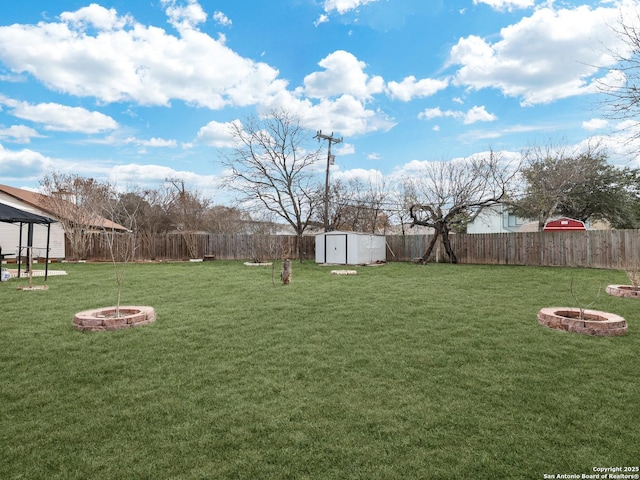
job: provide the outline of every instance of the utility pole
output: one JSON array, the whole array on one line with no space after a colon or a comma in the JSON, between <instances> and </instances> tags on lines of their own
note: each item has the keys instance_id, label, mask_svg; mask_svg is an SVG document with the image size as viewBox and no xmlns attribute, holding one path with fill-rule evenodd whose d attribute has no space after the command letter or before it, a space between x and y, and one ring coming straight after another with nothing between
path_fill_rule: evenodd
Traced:
<instances>
[{"instance_id":1,"label":"utility pole","mask_svg":"<svg viewBox=\"0 0 640 480\"><path fill-rule=\"evenodd\" d=\"M316 136L313 138L318 138L318 140L328 140L328 149L326 175L324 201L324 227L325 233L329 228L329 181L330 165L335 164L335 156L331 154L331 147L332 143L337 144L341 143L344 139L342 137L338 138L333 137L333 131L330 135L322 134L322 130L318 130Z\"/></svg>"},{"instance_id":2,"label":"utility pole","mask_svg":"<svg viewBox=\"0 0 640 480\"><path fill-rule=\"evenodd\" d=\"M176 178L166 178L165 181L170 183L177 189L179 194L180 204L182 208L183 220L183 229L186 229L187 221L186 200L184 180Z\"/></svg>"}]
</instances>

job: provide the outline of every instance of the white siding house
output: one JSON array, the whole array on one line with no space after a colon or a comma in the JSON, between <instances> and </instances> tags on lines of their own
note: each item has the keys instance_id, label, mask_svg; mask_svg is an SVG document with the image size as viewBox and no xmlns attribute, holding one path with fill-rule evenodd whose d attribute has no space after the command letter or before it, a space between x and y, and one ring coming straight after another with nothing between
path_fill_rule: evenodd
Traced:
<instances>
[{"instance_id":1,"label":"white siding house","mask_svg":"<svg viewBox=\"0 0 640 480\"><path fill-rule=\"evenodd\" d=\"M506 206L502 204L497 204L485 208L478 214L474 220L467 225L467 233L471 234L488 233L502 233L523 231L526 227L525 226L530 224L531 220L522 219L508 211Z\"/></svg>"},{"instance_id":2,"label":"white siding house","mask_svg":"<svg viewBox=\"0 0 640 480\"><path fill-rule=\"evenodd\" d=\"M11 255L11 257L17 257L20 243L20 237L22 232L22 241L21 243L24 249L27 244L28 224L23 224L21 233L20 224L0 222L0 245L3 255ZM65 255L65 233L60 223L57 222L50 225L49 259L64 259ZM47 225L34 224L33 227L33 253L34 257L46 257L47 237ZM47 217L51 217L48 213L24 203L11 197L0 191L0 203L31 213Z\"/></svg>"},{"instance_id":3,"label":"white siding house","mask_svg":"<svg viewBox=\"0 0 640 480\"><path fill-rule=\"evenodd\" d=\"M41 194L5 185L0 185L0 202L23 211L47 217L55 220L59 220L53 212L47 210L47 197ZM18 255L21 231L19 224L0 222L0 245L3 255ZM63 225L59 221L51 224L49 248L49 259L64 259L66 255L65 248L65 234ZM33 232L33 257L46 257L47 233L47 226L35 224ZM113 228L119 231L126 231L126 228L105 218L94 216L95 226ZM27 240L28 224L22 224L22 236L23 256Z\"/></svg>"}]
</instances>

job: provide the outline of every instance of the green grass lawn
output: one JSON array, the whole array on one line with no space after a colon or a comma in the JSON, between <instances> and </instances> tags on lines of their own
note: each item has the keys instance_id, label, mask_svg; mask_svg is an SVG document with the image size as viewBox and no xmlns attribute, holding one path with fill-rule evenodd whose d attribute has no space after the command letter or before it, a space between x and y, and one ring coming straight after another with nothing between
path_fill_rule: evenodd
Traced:
<instances>
[{"instance_id":1,"label":"green grass lawn","mask_svg":"<svg viewBox=\"0 0 640 480\"><path fill-rule=\"evenodd\" d=\"M237 261L127 265L122 304L149 305L156 308L157 322L134 329L96 333L76 332L71 321L77 311L114 305L117 286L109 264L59 264L69 275L48 277L48 291L17 291L26 279L0 283L0 479L541 479L546 475L593 473L593 467L640 465L640 301L607 296L603 289L611 283L628 283L623 272L603 270L394 263L378 267L356 267L357 276L331 276L331 267L294 263L291 285L274 284L271 267L248 267ZM577 306L569 289L572 283L579 302L624 316L630 325L627 337L599 338L551 330L537 324L536 311L546 306Z\"/></svg>"}]
</instances>

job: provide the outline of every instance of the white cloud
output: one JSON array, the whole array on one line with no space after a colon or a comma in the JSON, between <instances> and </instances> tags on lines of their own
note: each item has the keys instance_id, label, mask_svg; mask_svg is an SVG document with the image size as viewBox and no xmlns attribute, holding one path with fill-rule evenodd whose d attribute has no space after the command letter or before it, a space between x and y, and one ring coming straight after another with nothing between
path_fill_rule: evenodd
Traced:
<instances>
[{"instance_id":1,"label":"white cloud","mask_svg":"<svg viewBox=\"0 0 640 480\"><path fill-rule=\"evenodd\" d=\"M444 89L448 86L449 82L448 80L437 80L428 78L417 81L416 80L415 76L408 76L401 82L389 82L387 87L391 93L392 97L403 101L407 102L416 97L426 97L431 96Z\"/></svg>"},{"instance_id":2,"label":"white cloud","mask_svg":"<svg viewBox=\"0 0 640 480\"><path fill-rule=\"evenodd\" d=\"M582 127L586 130L592 131L595 130L599 130L607 127L608 125L608 121L604 119L599 119L595 118L588 121L586 121L582 123Z\"/></svg>"},{"instance_id":3,"label":"white cloud","mask_svg":"<svg viewBox=\"0 0 640 480\"><path fill-rule=\"evenodd\" d=\"M332 152L339 156L350 155L354 154L355 152L355 147L353 144L349 143L341 143L338 147L333 149Z\"/></svg>"},{"instance_id":4,"label":"white cloud","mask_svg":"<svg viewBox=\"0 0 640 480\"><path fill-rule=\"evenodd\" d=\"M329 21L329 17L325 14L323 14L318 17L318 19L314 22L314 26L317 27L320 25Z\"/></svg>"},{"instance_id":5,"label":"white cloud","mask_svg":"<svg viewBox=\"0 0 640 480\"><path fill-rule=\"evenodd\" d=\"M99 112L87 110L81 107L71 107L54 103L31 104L10 99L0 95L0 104L4 104L11 109L10 113L15 117L44 125L45 130L55 131L76 132L91 134L117 129L118 125L114 119Z\"/></svg>"},{"instance_id":6,"label":"white cloud","mask_svg":"<svg viewBox=\"0 0 640 480\"><path fill-rule=\"evenodd\" d=\"M294 92L283 90L268 101L259 106L257 110L259 115L268 115L273 110L282 109L298 117L301 121L301 125L313 131L320 130L329 132L333 131L338 135L350 136L379 131L388 131L396 125L395 121L383 112L367 108L366 101L357 99L350 95L345 95L335 98L322 98L314 101L308 98L304 98L302 94L302 88Z\"/></svg>"},{"instance_id":7,"label":"white cloud","mask_svg":"<svg viewBox=\"0 0 640 480\"><path fill-rule=\"evenodd\" d=\"M489 122L497 120L497 116L486 111L486 108L483 106L474 106L468 111L464 114L464 118L463 123L466 125L472 124L478 122Z\"/></svg>"},{"instance_id":8,"label":"white cloud","mask_svg":"<svg viewBox=\"0 0 640 480\"><path fill-rule=\"evenodd\" d=\"M213 19L218 23L221 25L226 26L232 26L232 22L223 12L217 11L213 13Z\"/></svg>"},{"instance_id":9,"label":"white cloud","mask_svg":"<svg viewBox=\"0 0 640 480\"><path fill-rule=\"evenodd\" d=\"M352 54L343 50L339 50L330 54L318 63L324 70L320 72L314 72L304 77L304 93L313 98L324 98L343 95L350 95L358 99L365 100L375 94L380 93L384 90L384 80L378 76L371 77L364 72L366 64L358 59Z\"/></svg>"},{"instance_id":10,"label":"white cloud","mask_svg":"<svg viewBox=\"0 0 640 480\"><path fill-rule=\"evenodd\" d=\"M552 136L556 134L560 126L553 124L540 124L538 125L514 125L504 128L485 129L481 130L480 129L467 131L459 135L460 141L474 141L500 138L509 135L526 133L526 134L543 132Z\"/></svg>"},{"instance_id":11,"label":"white cloud","mask_svg":"<svg viewBox=\"0 0 640 480\"><path fill-rule=\"evenodd\" d=\"M331 12L335 10L338 14L343 14L351 10L354 10L363 5L374 2L379 0L325 0L324 5L324 10L327 12Z\"/></svg>"},{"instance_id":12,"label":"white cloud","mask_svg":"<svg viewBox=\"0 0 640 480\"><path fill-rule=\"evenodd\" d=\"M231 122L224 123L212 121L198 130L197 138L198 142L211 146L223 148L233 148L237 144L234 138L231 134L231 131L234 124L241 125L240 120L235 120Z\"/></svg>"},{"instance_id":13,"label":"white cloud","mask_svg":"<svg viewBox=\"0 0 640 480\"><path fill-rule=\"evenodd\" d=\"M607 92L614 92L619 89L624 87L627 81L627 77L624 71L612 69L608 73L598 80L594 87L595 90L599 89L599 90Z\"/></svg>"},{"instance_id":14,"label":"white cloud","mask_svg":"<svg viewBox=\"0 0 640 480\"><path fill-rule=\"evenodd\" d=\"M173 139L169 140L158 138L152 138L148 140L139 139L134 137L130 137L125 140L124 144L132 144L144 147L161 148L165 147L173 148L177 146L177 142Z\"/></svg>"},{"instance_id":15,"label":"white cloud","mask_svg":"<svg viewBox=\"0 0 640 480\"><path fill-rule=\"evenodd\" d=\"M165 1L170 19L179 23L179 36L171 35L161 28L142 25L127 17L117 17L113 11L96 6L61 14L59 22L41 22L36 25L15 24L0 27L0 61L15 74L29 74L43 83L50 89L80 97L94 97L104 103L129 101L144 105L169 105L174 98L190 104L216 109L229 105L245 106L258 103L286 88L286 82L277 79L279 72L268 65L243 58L224 44L224 36L217 41L194 27L202 19L201 8L195 1L182 8ZM84 25L90 22L97 30L85 31Z\"/></svg>"},{"instance_id":16,"label":"white cloud","mask_svg":"<svg viewBox=\"0 0 640 480\"><path fill-rule=\"evenodd\" d=\"M430 120L435 118L448 117L460 118L461 114L460 112L455 112L450 110L446 111L443 111L438 107L434 108L428 108L421 112L418 116L419 119L423 119Z\"/></svg>"},{"instance_id":17,"label":"white cloud","mask_svg":"<svg viewBox=\"0 0 640 480\"><path fill-rule=\"evenodd\" d=\"M333 131L340 135L351 136L376 131L388 131L395 125L394 121L379 111L368 110L360 101L349 95L345 95L335 100L321 100L317 105L312 105L307 102L301 103L300 106L306 105L306 108L300 110L304 126L313 130Z\"/></svg>"},{"instance_id":18,"label":"white cloud","mask_svg":"<svg viewBox=\"0 0 640 480\"><path fill-rule=\"evenodd\" d=\"M119 17L115 9L107 9L97 4L93 3L91 5L81 8L74 12L63 12L60 16L62 21L72 25L79 31L83 31L86 26L92 26L97 29L105 31L125 28L124 27L133 20L128 16Z\"/></svg>"},{"instance_id":19,"label":"white cloud","mask_svg":"<svg viewBox=\"0 0 640 480\"><path fill-rule=\"evenodd\" d=\"M619 19L622 11L617 7L591 9L588 5L575 8L555 10L551 7L540 8L514 25L502 29L500 41L492 43L473 35L460 39L450 52L450 64L460 66L455 77L454 84L475 89L490 88L498 89L508 96L521 98L523 105L546 103L562 98L593 92L592 82L599 69L615 63L608 49L615 50L621 46L620 40L611 28Z\"/></svg>"},{"instance_id":20,"label":"white cloud","mask_svg":"<svg viewBox=\"0 0 640 480\"><path fill-rule=\"evenodd\" d=\"M510 11L514 9L523 9L533 7L535 4L535 0L473 0L474 5L481 3L486 4L493 8L497 10L506 10Z\"/></svg>"},{"instance_id":21,"label":"white cloud","mask_svg":"<svg viewBox=\"0 0 640 480\"><path fill-rule=\"evenodd\" d=\"M387 178L391 180L397 181L404 178L414 178L419 177L424 174L425 169L434 164L454 162L465 164L475 158L488 157L493 154L497 156L500 160L501 165L506 166L516 166L521 162L522 154L518 152L503 150L497 151L480 151L465 157L457 157L446 161L429 159L427 160L419 160L415 159L398 166L394 170Z\"/></svg>"},{"instance_id":22,"label":"white cloud","mask_svg":"<svg viewBox=\"0 0 640 480\"><path fill-rule=\"evenodd\" d=\"M368 170L364 169L356 168L355 169L343 170L339 170L335 171L333 176L334 180L338 180L346 182L353 180L364 182L365 184L378 185L384 184L384 175L379 170L373 169Z\"/></svg>"},{"instance_id":23,"label":"white cloud","mask_svg":"<svg viewBox=\"0 0 640 480\"><path fill-rule=\"evenodd\" d=\"M295 91L288 91L288 81L279 78L279 71L267 64L242 57L225 45L223 35L216 40L195 27L203 18L199 4L194 0L180 4L173 0L162 0L170 20L176 24L178 35L170 34L163 29L138 23L130 16L118 16L117 12L94 4L74 12L64 12L58 22L41 22L36 25L20 25L0 26L0 61L18 75L32 76L51 90L79 97L94 97L99 103L130 102L134 105L169 106L173 100L179 100L193 106L220 109L229 106L241 107L256 106L259 112L275 108L286 108L309 120L313 128L341 131L345 136L392 128L394 122L380 112L369 109L366 104L377 94L385 92L383 77L365 74L365 64L346 51L333 52L320 61L321 71L311 73ZM118 127L113 120L96 112L69 110L68 119L48 117L49 129L93 133ZM412 86L416 95L424 94L428 85L421 81ZM69 123L74 117L85 117L82 121ZM38 121L34 116L24 113L24 117ZM45 107L39 105L40 113L44 113Z\"/></svg>"},{"instance_id":24,"label":"white cloud","mask_svg":"<svg viewBox=\"0 0 640 480\"><path fill-rule=\"evenodd\" d=\"M143 187L156 188L165 183L167 178L178 178L184 182L190 189L199 191L206 198L214 199L220 192L217 186L221 178L213 175L201 175L191 172L158 165L152 165L128 164L111 167L106 173L108 180L117 185L124 186L130 186L134 185Z\"/></svg>"},{"instance_id":25,"label":"white cloud","mask_svg":"<svg viewBox=\"0 0 640 480\"><path fill-rule=\"evenodd\" d=\"M0 178L3 178L3 184L13 178L24 180L26 178L39 179L45 172L53 167L54 161L38 152L29 149L15 150L8 150L0 143Z\"/></svg>"},{"instance_id":26,"label":"white cloud","mask_svg":"<svg viewBox=\"0 0 640 480\"><path fill-rule=\"evenodd\" d=\"M177 0L160 0L166 7L166 12L171 23L178 29L188 29L195 28L197 25L206 21L207 15L197 1L198 0L188 0L187 5L179 5Z\"/></svg>"},{"instance_id":27,"label":"white cloud","mask_svg":"<svg viewBox=\"0 0 640 480\"><path fill-rule=\"evenodd\" d=\"M466 112L449 110L443 111L438 107L426 109L418 115L419 119L431 120L431 119L447 117L462 120L463 124L467 125L482 121L485 122L497 120L497 116L486 111L485 106L475 106Z\"/></svg>"},{"instance_id":28,"label":"white cloud","mask_svg":"<svg viewBox=\"0 0 640 480\"><path fill-rule=\"evenodd\" d=\"M30 138L42 138L43 136L38 133L35 129L22 125L14 125L10 127L5 129L0 129L0 140L4 139L16 143L22 143L26 144L30 143Z\"/></svg>"}]
</instances>

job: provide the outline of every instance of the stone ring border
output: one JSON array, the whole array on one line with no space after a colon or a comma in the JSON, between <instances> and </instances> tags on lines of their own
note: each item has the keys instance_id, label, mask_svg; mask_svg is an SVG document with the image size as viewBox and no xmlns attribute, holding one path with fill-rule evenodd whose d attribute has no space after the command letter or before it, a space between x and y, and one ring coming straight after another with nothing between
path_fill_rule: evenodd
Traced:
<instances>
[{"instance_id":1,"label":"stone ring border","mask_svg":"<svg viewBox=\"0 0 640 480\"><path fill-rule=\"evenodd\" d=\"M538 313L537 318L540 324L550 328L565 331L597 336L619 336L627 334L627 321L622 317L612 313L587 309L583 310L585 318L579 319L580 309L561 307L550 307L541 309Z\"/></svg>"},{"instance_id":2,"label":"stone ring border","mask_svg":"<svg viewBox=\"0 0 640 480\"><path fill-rule=\"evenodd\" d=\"M82 311L74 315L73 323L75 328L82 331L109 331L145 325L155 322L156 318L155 308L147 306L119 306L120 316L118 318L109 316L115 313L117 307L107 307Z\"/></svg>"},{"instance_id":3,"label":"stone ring border","mask_svg":"<svg viewBox=\"0 0 640 480\"><path fill-rule=\"evenodd\" d=\"M628 298L640 298L640 289L635 288L631 285L608 285L606 288L606 293L613 296Z\"/></svg>"}]
</instances>

